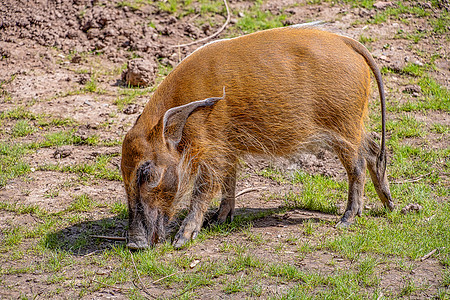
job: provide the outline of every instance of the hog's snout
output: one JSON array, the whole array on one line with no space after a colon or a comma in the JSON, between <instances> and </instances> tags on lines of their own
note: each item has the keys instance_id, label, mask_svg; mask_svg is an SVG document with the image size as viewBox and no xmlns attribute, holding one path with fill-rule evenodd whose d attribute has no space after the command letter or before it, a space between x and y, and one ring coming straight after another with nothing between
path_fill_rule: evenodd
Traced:
<instances>
[{"instance_id":1,"label":"hog's snout","mask_svg":"<svg viewBox=\"0 0 450 300\"><path fill-rule=\"evenodd\" d=\"M168 217L160 210L156 208L151 209L144 208L136 210L132 217L130 215L130 226L128 233L127 248L135 250L147 249L157 243L165 240L166 231L165 228L168 222Z\"/></svg>"}]
</instances>

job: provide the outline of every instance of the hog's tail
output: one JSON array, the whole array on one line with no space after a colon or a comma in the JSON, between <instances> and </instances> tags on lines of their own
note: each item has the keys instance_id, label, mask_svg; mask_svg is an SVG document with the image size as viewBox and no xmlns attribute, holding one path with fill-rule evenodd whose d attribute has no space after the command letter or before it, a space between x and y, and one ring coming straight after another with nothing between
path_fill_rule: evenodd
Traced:
<instances>
[{"instance_id":1,"label":"hog's tail","mask_svg":"<svg viewBox=\"0 0 450 300\"><path fill-rule=\"evenodd\" d=\"M349 46L356 52L362 56L363 56L374 75L376 80L380 97L381 109L382 122L382 126L381 143L380 150L377 157L377 174L378 178L382 179L385 173L387 164L385 147L386 125L385 126L386 120L385 95L383 82L382 80L381 73L374 60L372 56L366 48L360 43L350 38L343 37L343 41Z\"/></svg>"}]
</instances>

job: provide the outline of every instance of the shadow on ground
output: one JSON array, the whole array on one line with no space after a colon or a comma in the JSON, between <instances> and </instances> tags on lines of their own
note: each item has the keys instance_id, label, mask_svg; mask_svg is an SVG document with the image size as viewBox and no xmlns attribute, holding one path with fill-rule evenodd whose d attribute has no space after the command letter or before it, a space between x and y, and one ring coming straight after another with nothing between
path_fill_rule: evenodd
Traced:
<instances>
[{"instance_id":1,"label":"shadow on ground","mask_svg":"<svg viewBox=\"0 0 450 300\"><path fill-rule=\"evenodd\" d=\"M71 226L55 232L49 233L44 237L44 245L48 248L54 250L62 250L75 255L83 256L107 250L113 247L126 244L126 234L128 226L128 220L122 216L118 216L91 221L87 221L75 224ZM286 208L281 207L279 208L247 208L235 209L236 216L231 223L219 225L206 221L204 226L214 230L219 227L226 227L229 229L238 230L251 223L253 227L258 228L277 226L288 226L297 225L307 222L326 222L333 223L339 218L336 215L298 209L287 210ZM169 235L170 239L178 228L182 221L182 216L171 224L168 229ZM206 219L211 220L215 211L211 210L207 213ZM115 237L116 239L101 238L98 236L109 237Z\"/></svg>"},{"instance_id":2,"label":"shadow on ground","mask_svg":"<svg viewBox=\"0 0 450 300\"><path fill-rule=\"evenodd\" d=\"M97 252L100 252L125 243L126 232L128 224L128 220L118 215L118 216L91 221L87 221L75 224L58 231L47 234L44 238L44 246L50 249L66 251L72 254L82 256ZM96 236L108 236L121 238L124 240L113 240L94 237Z\"/></svg>"}]
</instances>

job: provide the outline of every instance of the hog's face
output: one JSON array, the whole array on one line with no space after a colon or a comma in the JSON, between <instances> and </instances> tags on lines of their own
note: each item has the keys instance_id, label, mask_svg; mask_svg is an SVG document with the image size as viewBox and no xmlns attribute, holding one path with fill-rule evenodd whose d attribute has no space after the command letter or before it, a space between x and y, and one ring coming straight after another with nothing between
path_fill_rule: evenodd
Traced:
<instances>
[{"instance_id":1,"label":"hog's face","mask_svg":"<svg viewBox=\"0 0 450 300\"><path fill-rule=\"evenodd\" d=\"M153 128L147 128L144 114L139 118L135 125L127 134L123 143L121 169L128 200L129 216L128 247L132 249L142 249L147 248L164 239L166 234L165 229L169 220L175 214L174 201L177 193L179 176L178 169L182 155L179 153L178 146L182 138L183 129L189 116L196 108L211 106L225 97L225 93L223 97L209 98L169 109Z\"/></svg>"},{"instance_id":2,"label":"hog's face","mask_svg":"<svg viewBox=\"0 0 450 300\"><path fill-rule=\"evenodd\" d=\"M167 148L155 145L155 140L150 140L146 138L134 135L130 132L126 137L123 144L122 155L122 173L128 200L129 216L128 247L132 249L143 249L153 245L158 242L165 239L166 231L165 229L170 218L173 214L172 203L177 192L178 182L178 178L176 170L178 161Z\"/></svg>"}]
</instances>

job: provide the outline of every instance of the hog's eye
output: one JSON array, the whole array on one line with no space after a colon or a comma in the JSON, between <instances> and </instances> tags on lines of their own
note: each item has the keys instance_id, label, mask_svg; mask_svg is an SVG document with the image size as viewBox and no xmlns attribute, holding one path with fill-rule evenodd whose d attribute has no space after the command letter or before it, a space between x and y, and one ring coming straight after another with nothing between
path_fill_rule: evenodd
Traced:
<instances>
[{"instance_id":1,"label":"hog's eye","mask_svg":"<svg viewBox=\"0 0 450 300\"><path fill-rule=\"evenodd\" d=\"M154 185L158 182L159 178L158 174L157 169L153 162L149 161L147 161L140 166L137 172L137 181L139 185L146 184Z\"/></svg>"}]
</instances>

